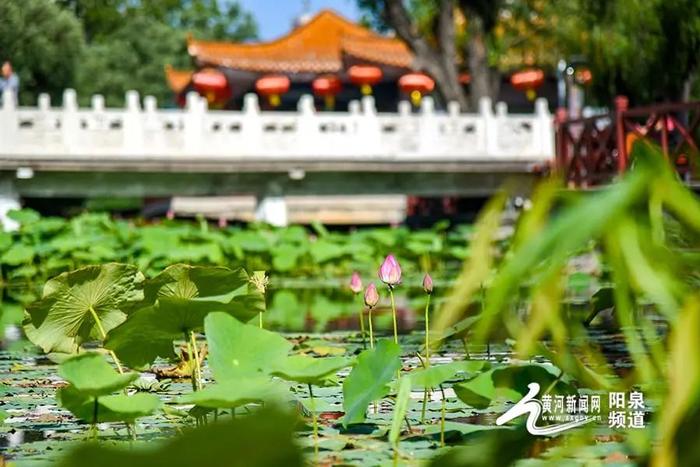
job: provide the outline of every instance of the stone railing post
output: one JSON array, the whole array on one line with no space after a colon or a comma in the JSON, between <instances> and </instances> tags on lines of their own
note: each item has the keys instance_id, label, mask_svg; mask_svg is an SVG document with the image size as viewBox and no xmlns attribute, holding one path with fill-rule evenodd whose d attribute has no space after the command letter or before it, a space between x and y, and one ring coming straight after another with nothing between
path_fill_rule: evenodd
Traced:
<instances>
[{"instance_id":1,"label":"stone railing post","mask_svg":"<svg viewBox=\"0 0 700 467\"><path fill-rule=\"evenodd\" d=\"M38 110L38 114L34 123L34 130L38 132L50 132L55 129L54 120L52 117L50 95L46 93L41 93L38 97L37 106ZM43 139L43 134L38 138Z\"/></svg>"},{"instance_id":2,"label":"stone railing post","mask_svg":"<svg viewBox=\"0 0 700 467\"><path fill-rule=\"evenodd\" d=\"M436 117L433 98L430 96L426 96L421 99L420 116L420 123L419 132L420 136L419 145L419 152L424 153L432 152L434 156L436 152L440 151L439 147L441 142L439 133L438 120Z\"/></svg>"},{"instance_id":3,"label":"stone railing post","mask_svg":"<svg viewBox=\"0 0 700 467\"><path fill-rule=\"evenodd\" d=\"M137 91L129 90L126 94L126 107L123 118L123 149L129 154L136 154L144 152L143 143L144 145L144 128L143 115L141 111L139 95Z\"/></svg>"},{"instance_id":4,"label":"stone railing post","mask_svg":"<svg viewBox=\"0 0 700 467\"><path fill-rule=\"evenodd\" d=\"M362 97L361 104L361 113L358 120L358 142L361 142L362 146L358 153L366 155L372 155L383 152L383 148L380 148L381 140L381 131L373 96L368 95Z\"/></svg>"},{"instance_id":5,"label":"stone railing post","mask_svg":"<svg viewBox=\"0 0 700 467\"><path fill-rule=\"evenodd\" d=\"M482 97L479 102L479 113L480 117L478 135L478 149L486 154L487 157L495 155L498 148L498 132L497 123L492 110L491 99L487 97Z\"/></svg>"},{"instance_id":6,"label":"stone railing post","mask_svg":"<svg viewBox=\"0 0 700 467\"><path fill-rule=\"evenodd\" d=\"M108 125L105 113L105 106L104 97L100 94L91 96L91 108L92 110L91 121L88 122L88 128L95 130L108 130Z\"/></svg>"},{"instance_id":7,"label":"stone railing post","mask_svg":"<svg viewBox=\"0 0 700 467\"><path fill-rule=\"evenodd\" d=\"M61 127L62 141L66 151L69 154L75 151L75 147L80 138L80 125L78 113L77 96L75 90L71 89L66 89L63 94L62 110L61 117Z\"/></svg>"},{"instance_id":8,"label":"stone railing post","mask_svg":"<svg viewBox=\"0 0 700 467\"><path fill-rule=\"evenodd\" d=\"M157 151L162 148L164 129L159 124L157 114L157 99L153 96L149 95L144 97L143 132L144 130L144 145L146 150L152 149Z\"/></svg>"},{"instance_id":9,"label":"stone railing post","mask_svg":"<svg viewBox=\"0 0 700 467\"><path fill-rule=\"evenodd\" d=\"M4 90L2 97L2 106L0 109L0 151L4 153L11 153L17 148L13 147L17 144L18 129L19 131L18 123L17 106L15 94L9 90Z\"/></svg>"},{"instance_id":10,"label":"stone railing post","mask_svg":"<svg viewBox=\"0 0 700 467\"><path fill-rule=\"evenodd\" d=\"M186 97L186 108L184 114L184 145L186 152L191 153L201 150L203 131L204 117L199 94L195 92L189 92Z\"/></svg>"},{"instance_id":11,"label":"stone railing post","mask_svg":"<svg viewBox=\"0 0 700 467\"><path fill-rule=\"evenodd\" d=\"M297 147L294 151L299 152L301 156L310 156L319 155L316 147L319 140L319 132L313 97L310 95L302 95L297 104L298 115L297 116L296 135Z\"/></svg>"},{"instance_id":12,"label":"stone railing post","mask_svg":"<svg viewBox=\"0 0 700 467\"><path fill-rule=\"evenodd\" d=\"M246 148L249 154L259 154L261 151L262 134L263 132L260 107L257 94L249 93L244 96L243 109L243 115L241 131L241 139L242 146Z\"/></svg>"},{"instance_id":13,"label":"stone railing post","mask_svg":"<svg viewBox=\"0 0 700 467\"><path fill-rule=\"evenodd\" d=\"M535 102L535 118L536 124L534 125L533 146L536 148L537 154L553 160L555 156L555 139L553 117L549 110L548 103L545 98L538 98Z\"/></svg>"}]
</instances>

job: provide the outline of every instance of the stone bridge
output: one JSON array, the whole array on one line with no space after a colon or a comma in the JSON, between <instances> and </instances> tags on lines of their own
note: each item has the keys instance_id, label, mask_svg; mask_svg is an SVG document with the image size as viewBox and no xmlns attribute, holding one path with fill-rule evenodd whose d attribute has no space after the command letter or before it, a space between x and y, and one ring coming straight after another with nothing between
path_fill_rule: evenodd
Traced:
<instances>
[{"instance_id":1,"label":"stone bridge","mask_svg":"<svg viewBox=\"0 0 700 467\"><path fill-rule=\"evenodd\" d=\"M47 95L40 96L36 107L17 107L12 95L6 93L0 113L0 216L17 204L20 197L161 196L208 196L246 194L258 197L257 217L277 224L285 221L284 195L328 195L381 194L487 196L507 182L526 191L540 169L554 157L554 130L545 99L536 101L534 114L509 114L504 103L493 105L487 98L482 101L478 113L460 113L458 106L452 102L444 112L436 111L431 97L424 98L420 108L414 111L408 102L403 102L397 113L377 113L371 95L352 103L348 112L316 112L311 95L300 98L297 112L261 111L256 95L247 95L241 111L207 110L206 101L195 93L188 95L186 109L159 109L154 97L141 98L135 91L127 92L125 108L105 108L103 97L93 95L91 108L79 108L75 91L65 90L61 107L53 107Z\"/></svg>"}]
</instances>

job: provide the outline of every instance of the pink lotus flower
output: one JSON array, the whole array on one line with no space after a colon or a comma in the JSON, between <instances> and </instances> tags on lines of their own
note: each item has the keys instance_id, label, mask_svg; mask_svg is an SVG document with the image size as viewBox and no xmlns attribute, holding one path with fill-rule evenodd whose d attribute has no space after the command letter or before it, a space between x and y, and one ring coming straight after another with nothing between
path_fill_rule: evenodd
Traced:
<instances>
[{"instance_id":1,"label":"pink lotus flower","mask_svg":"<svg viewBox=\"0 0 700 467\"><path fill-rule=\"evenodd\" d=\"M432 294L433 290L433 281L431 277L428 273L426 273L423 280L423 287L424 291L428 294Z\"/></svg>"},{"instance_id":2,"label":"pink lotus flower","mask_svg":"<svg viewBox=\"0 0 700 467\"><path fill-rule=\"evenodd\" d=\"M401 279L401 270L400 266L398 262L394 256L390 254L386 257L379 270L378 273L379 278L386 284L391 287L399 283Z\"/></svg>"},{"instance_id":3,"label":"pink lotus flower","mask_svg":"<svg viewBox=\"0 0 700 467\"><path fill-rule=\"evenodd\" d=\"M353 272L350 282L350 289L351 289L353 293L357 294L361 292L363 287L362 282L360 276L357 272Z\"/></svg>"},{"instance_id":4,"label":"pink lotus flower","mask_svg":"<svg viewBox=\"0 0 700 467\"><path fill-rule=\"evenodd\" d=\"M367 307L372 308L376 306L379 300L379 295L376 287L374 283L370 283L367 287L365 293L364 300Z\"/></svg>"}]
</instances>

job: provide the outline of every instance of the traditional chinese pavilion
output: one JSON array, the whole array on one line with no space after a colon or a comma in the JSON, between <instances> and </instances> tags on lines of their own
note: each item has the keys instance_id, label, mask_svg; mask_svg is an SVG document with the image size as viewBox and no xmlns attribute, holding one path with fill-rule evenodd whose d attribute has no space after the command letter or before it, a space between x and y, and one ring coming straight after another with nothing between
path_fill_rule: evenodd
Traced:
<instances>
[{"instance_id":1,"label":"traditional chinese pavilion","mask_svg":"<svg viewBox=\"0 0 700 467\"><path fill-rule=\"evenodd\" d=\"M434 84L427 76L414 72L414 55L400 39L383 36L352 22L329 10L323 10L285 36L269 42L251 43L214 42L188 38L188 51L196 67L195 72L166 69L168 82L182 104L186 92L196 90L206 97L212 107L240 109L244 94L256 91L264 108L294 109L300 96L307 93L316 96L318 108L346 110L349 102L366 94L373 93L379 110L394 110L403 93L417 102L421 95L432 91Z\"/></svg>"}]
</instances>

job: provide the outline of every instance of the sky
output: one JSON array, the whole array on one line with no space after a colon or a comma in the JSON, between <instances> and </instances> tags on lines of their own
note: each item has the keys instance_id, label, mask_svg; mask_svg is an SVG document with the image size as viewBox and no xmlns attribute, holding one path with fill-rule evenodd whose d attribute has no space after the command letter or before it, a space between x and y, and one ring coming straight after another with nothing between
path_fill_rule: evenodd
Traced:
<instances>
[{"instance_id":1,"label":"sky","mask_svg":"<svg viewBox=\"0 0 700 467\"><path fill-rule=\"evenodd\" d=\"M309 5L310 12L314 14L323 9L332 9L353 21L359 20L360 14L356 0L238 0L243 8L253 14L258 24L260 40L264 41L277 38L289 32L294 21L304 10L305 4Z\"/></svg>"}]
</instances>

